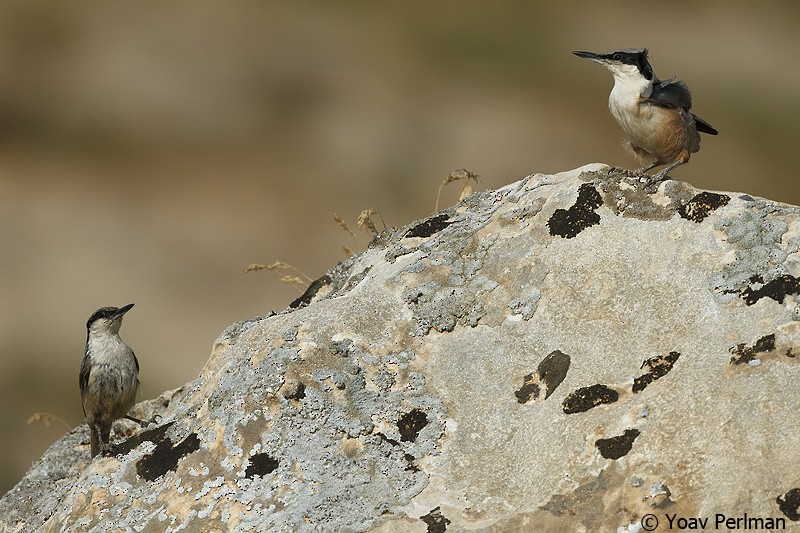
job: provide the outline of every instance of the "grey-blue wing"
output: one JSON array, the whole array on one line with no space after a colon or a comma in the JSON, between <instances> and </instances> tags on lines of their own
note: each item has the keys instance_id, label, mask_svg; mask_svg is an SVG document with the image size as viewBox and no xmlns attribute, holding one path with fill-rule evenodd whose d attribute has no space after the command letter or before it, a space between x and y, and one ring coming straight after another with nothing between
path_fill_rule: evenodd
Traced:
<instances>
[{"instance_id":1,"label":"grey-blue wing","mask_svg":"<svg viewBox=\"0 0 800 533\"><path fill-rule=\"evenodd\" d=\"M692 103L691 94L688 88L684 82L680 80L675 81L671 80L656 80L653 86L652 92L647 101L666 107L675 108L681 108L685 110L691 109Z\"/></svg>"},{"instance_id":2,"label":"grey-blue wing","mask_svg":"<svg viewBox=\"0 0 800 533\"><path fill-rule=\"evenodd\" d=\"M84 356L82 361L80 370L79 375L79 384L82 396L88 385L90 372L90 366L88 357ZM81 402L81 403L83 407L83 402ZM86 414L84 409L84 415Z\"/></svg>"}]
</instances>

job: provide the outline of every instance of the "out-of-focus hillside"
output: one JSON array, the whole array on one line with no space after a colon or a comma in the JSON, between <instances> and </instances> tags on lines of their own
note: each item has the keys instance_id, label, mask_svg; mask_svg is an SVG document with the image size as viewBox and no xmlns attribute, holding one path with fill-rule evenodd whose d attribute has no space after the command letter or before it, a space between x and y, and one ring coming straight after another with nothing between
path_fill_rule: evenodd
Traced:
<instances>
[{"instance_id":1,"label":"out-of-focus hillside","mask_svg":"<svg viewBox=\"0 0 800 533\"><path fill-rule=\"evenodd\" d=\"M694 111L719 129L719 137L704 137L702 151L672 175L703 188L739 191L800 204L800 188L792 177L797 162L798 4L711 2L680 5L631 3L537 5L526 3L345 4L271 3L136 5L52 4L17 2L0 5L0 426L0 492L9 489L55 437L82 421L76 382L89 314L99 306L137 303L125 319L121 335L135 349L141 363L142 399L195 378L207 358L214 338L231 322L284 308L299 293L268 272L242 274L248 263L287 260L313 278L343 258L342 246L356 247L331 219L331 211L341 214L354 229L359 210L377 208L389 225L399 225L432 212L440 181L457 167L480 174L482 188L496 188L533 172L555 172L597 161L632 168L636 163L621 149L621 134L605 106L612 79L603 69L572 56L571 51L650 46L653 66L660 77L680 76L693 89ZM52 413L66 424L25 423L36 412ZM443 192L443 203L455 201L456 186ZM368 239L362 232L356 245L363 248Z\"/></svg>"}]
</instances>

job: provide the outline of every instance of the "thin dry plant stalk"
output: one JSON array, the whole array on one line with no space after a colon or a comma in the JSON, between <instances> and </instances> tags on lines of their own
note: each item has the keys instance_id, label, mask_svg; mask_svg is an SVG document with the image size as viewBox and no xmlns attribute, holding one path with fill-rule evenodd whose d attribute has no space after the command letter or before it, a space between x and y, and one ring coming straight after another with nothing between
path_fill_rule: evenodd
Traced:
<instances>
[{"instance_id":1,"label":"thin dry plant stalk","mask_svg":"<svg viewBox=\"0 0 800 533\"><path fill-rule=\"evenodd\" d=\"M64 426L68 430L72 429L64 420L57 416L49 413L41 412L37 412L30 417L27 422L28 425L32 425L36 423L42 423L46 427L50 427L53 423L57 422Z\"/></svg>"},{"instance_id":2,"label":"thin dry plant stalk","mask_svg":"<svg viewBox=\"0 0 800 533\"><path fill-rule=\"evenodd\" d=\"M370 217L374 214L376 214L375 210L370 209L368 210L363 210L360 214L357 220L357 224L359 228L363 228L367 231L371 232L373 235L377 235L378 231Z\"/></svg>"},{"instance_id":3,"label":"thin dry plant stalk","mask_svg":"<svg viewBox=\"0 0 800 533\"><path fill-rule=\"evenodd\" d=\"M353 239L355 239L355 234L351 230L344 220L336 213L332 211L331 215L333 219L341 229L345 231L350 234Z\"/></svg>"},{"instance_id":4,"label":"thin dry plant stalk","mask_svg":"<svg viewBox=\"0 0 800 533\"><path fill-rule=\"evenodd\" d=\"M465 181L460 191L458 200L461 200L472 193L472 188L469 184L472 179L477 183L479 182L479 178L478 174L473 173L465 169L460 169L453 172L443 180L438 190L435 208L435 212L439 210L439 202L442 189L448 184L457 181Z\"/></svg>"},{"instance_id":5,"label":"thin dry plant stalk","mask_svg":"<svg viewBox=\"0 0 800 533\"><path fill-rule=\"evenodd\" d=\"M359 216L357 223L358 227L363 228L371 232L373 236L378 235L379 231L372 220L371 216L378 215L380 218L385 232L386 229L386 225L384 220L380 212L376 210L372 209L368 209L362 211Z\"/></svg>"},{"instance_id":6,"label":"thin dry plant stalk","mask_svg":"<svg viewBox=\"0 0 800 533\"><path fill-rule=\"evenodd\" d=\"M301 286L305 286L307 282L301 278L297 276L289 275L282 275L280 278L281 281L285 283L298 285Z\"/></svg>"},{"instance_id":7,"label":"thin dry plant stalk","mask_svg":"<svg viewBox=\"0 0 800 533\"><path fill-rule=\"evenodd\" d=\"M272 272L291 270L298 273L301 277L289 274L284 274L280 276L280 281L292 285L301 293L303 292L303 288L309 283L313 281L311 278L297 268L290 264L279 261L268 264L251 264L247 266L245 273L253 271L263 270L274 271Z\"/></svg>"},{"instance_id":8,"label":"thin dry plant stalk","mask_svg":"<svg viewBox=\"0 0 800 533\"><path fill-rule=\"evenodd\" d=\"M245 274L251 271L266 270L272 271L281 270L294 270L299 272L299 270L289 264L278 261L266 265L264 264L251 264L246 267Z\"/></svg>"},{"instance_id":9,"label":"thin dry plant stalk","mask_svg":"<svg viewBox=\"0 0 800 533\"><path fill-rule=\"evenodd\" d=\"M358 248L354 232L353 232L342 218L336 213L332 212L331 214L333 219L340 228L348 233L350 236L354 246L354 248ZM352 256L354 254L348 248L343 246L343 248L348 257Z\"/></svg>"}]
</instances>

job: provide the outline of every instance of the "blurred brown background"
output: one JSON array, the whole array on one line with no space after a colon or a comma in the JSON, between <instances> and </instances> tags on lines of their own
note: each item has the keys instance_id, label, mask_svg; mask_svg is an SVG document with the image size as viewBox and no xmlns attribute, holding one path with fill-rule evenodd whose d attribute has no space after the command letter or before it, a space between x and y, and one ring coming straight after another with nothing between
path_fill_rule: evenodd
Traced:
<instances>
[{"instance_id":1,"label":"blurred brown background","mask_svg":"<svg viewBox=\"0 0 800 533\"><path fill-rule=\"evenodd\" d=\"M54 439L82 421L77 382L87 317L99 306L137 304L125 319L121 334L140 356L143 400L195 378L208 356L214 340L231 322L283 309L299 293L269 272L242 273L248 263L284 260L315 278L344 257L341 247L355 245L330 219L334 210L353 226L360 209L378 208L389 225L401 225L432 212L439 183L453 170L464 167L481 175L480 188L496 188L535 172L556 172L599 161L631 168L636 164L621 148L621 134L605 105L613 81L605 70L570 54L577 49L597 51L647 45L659 77L680 76L694 92L695 111L721 131L718 137L704 137L702 151L672 175L704 188L737 191L797 204L798 96L800 92L798 2L612 3L337 3L185 3L156 6L9 2L0 7L0 487L0 494L12 486ZM26 423L37 411L52 414L67 424ZM454 203L457 185L443 193L444 205Z\"/></svg>"}]
</instances>

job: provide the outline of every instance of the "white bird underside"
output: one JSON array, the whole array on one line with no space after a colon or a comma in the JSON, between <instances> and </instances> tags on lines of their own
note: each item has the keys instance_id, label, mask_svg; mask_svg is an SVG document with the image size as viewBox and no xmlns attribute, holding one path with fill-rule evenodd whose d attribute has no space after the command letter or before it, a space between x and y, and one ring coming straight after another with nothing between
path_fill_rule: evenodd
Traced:
<instances>
[{"instance_id":1,"label":"white bird underside","mask_svg":"<svg viewBox=\"0 0 800 533\"><path fill-rule=\"evenodd\" d=\"M646 102L638 103L631 106L609 99L609 109L625 134L627 147L637 156L643 165L648 163L665 164L677 161L688 162L691 153L699 151L700 139L695 127L695 123L692 114L679 108L667 108Z\"/></svg>"}]
</instances>

